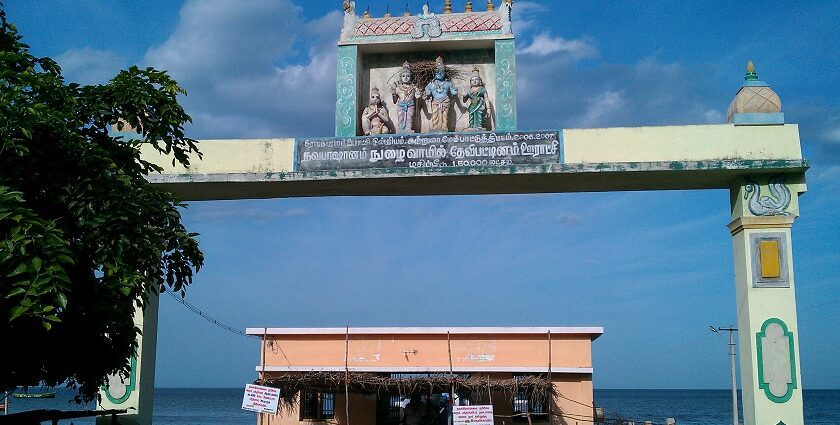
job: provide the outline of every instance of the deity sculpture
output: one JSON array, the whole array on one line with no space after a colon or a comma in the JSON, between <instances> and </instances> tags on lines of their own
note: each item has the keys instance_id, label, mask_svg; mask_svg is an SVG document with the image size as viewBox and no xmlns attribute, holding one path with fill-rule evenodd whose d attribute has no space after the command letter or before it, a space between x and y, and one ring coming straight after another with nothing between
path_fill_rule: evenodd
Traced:
<instances>
[{"instance_id":1,"label":"deity sculpture","mask_svg":"<svg viewBox=\"0 0 840 425\"><path fill-rule=\"evenodd\" d=\"M477 67L473 69L473 74L470 80L470 88L463 97L464 102L469 101L468 111L469 119L469 128L466 130L485 130L485 123L487 108L487 91L479 74L479 70Z\"/></svg>"},{"instance_id":2,"label":"deity sculpture","mask_svg":"<svg viewBox=\"0 0 840 425\"><path fill-rule=\"evenodd\" d=\"M398 83L391 87L392 100L397 107L398 116L397 133L415 133L414 120L417 100L421 95L414 83L411 68L407 60L403 65L399 77Z\"/></svg>"},{"instance_id":3,"label":"deity sculpture","mask_svg":"<svg viewBox=\"0 0 840 425\"><path fill-rule=\"evenodd\" d=\"M371 91L370 101L369 106L362 111L362 126L364 135L370 135L387 134L392 133L393 124L391 122L387 109L383 104L380 96L379 89L374 87Z\"/></svg>"},{"instance_id":4,"label":"deity sculpture","mask_svg":"<svg viewBox=\"0 0 840 425\"><path fill-rule=\"evenodd\" d=\"M355 24L358 19L356 12L355 6L355 1L348 0L344 0L343 5L344 14L342 31L341 38L343 40L351 37L355 31Z\"/></svg>"},{"instance_id":5,"label":"deity sculpture","mask_svg":"<svg viewBox=\"0 0 840 425\"><path fill-rule=\"evenodd\" d=\"M450 106L450 96L458 96L458 91L454 84L445 79L446 72L442 57L437 57L434 73L434 79L425 88L425 95L431 114L431 131L449 131L449 127L448 118Z\"/></svg>"}]
</instances>

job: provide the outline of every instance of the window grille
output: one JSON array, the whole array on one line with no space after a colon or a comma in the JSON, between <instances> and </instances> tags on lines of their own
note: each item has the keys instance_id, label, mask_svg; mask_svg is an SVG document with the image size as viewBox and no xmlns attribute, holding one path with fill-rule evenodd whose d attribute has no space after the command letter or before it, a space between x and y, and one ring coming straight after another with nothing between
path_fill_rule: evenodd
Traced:
<instances>
[{"instance_id":1,"label":"window grille","mask_svg":"<svg viewBox=\"0 0 840 425\"><path fill-rule=\"evenodd\" d=\"M514 415L527 413L536 414L544 414L548 412L548 399L543 397L536 398L530 397L528 391L524 389L518 389L514 396L512 405ZM523 375L515 374L513 378L523 378L531 375ZM527 417L515 417L514 420L527 420Z\"/></svg>"},{"instance_id":2,"label":"window grille","mask_svg":"<svg viewBox=\"0 0 840 425\"><path fill-rule=\"evenodd\" d=\"M335 397L334 393L324 392L320 392L309 390L303 390L300 399L301 404L300 411L300 420L309 419L317 420L326 419L330 419L334 418L335 412Z\"/></svg>"}]
</instances>

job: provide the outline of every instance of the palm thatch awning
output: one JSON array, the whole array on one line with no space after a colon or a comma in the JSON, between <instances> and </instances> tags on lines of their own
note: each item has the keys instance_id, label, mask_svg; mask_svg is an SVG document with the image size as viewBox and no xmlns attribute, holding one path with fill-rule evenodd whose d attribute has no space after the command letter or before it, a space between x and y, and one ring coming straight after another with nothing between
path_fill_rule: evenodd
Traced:
<instances>
[{"instance_id":1,"label":"palm thatch awning","mask_svg":"<svg viewBox=\"0 0 840 425\"><path fill-rule=\"evenodd\" d=\"M454 388L455 393L465 390L472 393L501 393L510 399L516 394L521 394L531 399L544 399L556 396L556 391L552 383L543 376L533 375L499 379L485 376L434 374L398 374L390 375L384 374L335 371L325 372L290 372L255 380L255 384L279 388L284 403L288 406L296 403L299 392L309 390L315 391L340 393L345 391L345 385L348 392L366 394L396 394L403 395L426 394L447 392Z\"/></svg>"}]
</instances>

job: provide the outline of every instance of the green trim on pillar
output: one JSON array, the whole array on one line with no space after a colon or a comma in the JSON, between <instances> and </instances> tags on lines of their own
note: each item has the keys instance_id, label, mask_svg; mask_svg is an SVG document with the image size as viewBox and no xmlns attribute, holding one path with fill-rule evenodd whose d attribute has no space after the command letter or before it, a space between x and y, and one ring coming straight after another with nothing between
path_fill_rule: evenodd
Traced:
<instances>
[{"instance_id":1,"label":"green trim on pillar","mask_svg":"<svg viewBox=\"0 0 840 425\"><path fill-rule=\"evenodd\" d=\"M757 365L758 369L758 388L763 389L767 398L775 403L785 403L793 396L793 390L797 388L797 382L794 343L794 337L793 333L789 331L785 323L780 318L769 318L762 324L761 331L756 334ZM769 383L765 381L762 347L762 337L766 335L766 330L768 326L774 323L780 325L783 331L783 335L788 338L789 348L791 382L787 383L787 390L785 394L781 396L776 396L771 392Z\"/></svg>"},{"instance_id":2,"label":"green trim on pillar","mask_svg":"<svg viewBox=\"0 0 840 425\"><path fill-rule=\"evenodd\" d=\"M357 84L358 62L358 46L354 45L338 46L336 93L335 132L336 137L343 137L356 136L357 126Z\"/></svg>"},{"instance_id":3,"label":"green trim on pillar","mask_svg":"<svg viewBox=\"0 0 840 425\"><path fill-rule=\"evenodd\" d=\"M125 393L122 397L118 398L113 398L109 390L108 384L103 385L102 389L105 394L107 399L112 403L116 405L122 404L127 401L135 389L136 387L137 361L136 356L132 356L130 363L130 367L129 380Z\"/></svg>"},{"instance_id":4,"label":"green trim on pillar","mask_svg":"<svg viewBox=\"0 0 840 425\"><path fill-rule=\"evenodd\" d=\"M495 107L496 117L496 130L501 131L513 131L517 129L516 90L516 86L515 43L514 39L495 40L496 91Z\"/></svg>"}]
</instances>

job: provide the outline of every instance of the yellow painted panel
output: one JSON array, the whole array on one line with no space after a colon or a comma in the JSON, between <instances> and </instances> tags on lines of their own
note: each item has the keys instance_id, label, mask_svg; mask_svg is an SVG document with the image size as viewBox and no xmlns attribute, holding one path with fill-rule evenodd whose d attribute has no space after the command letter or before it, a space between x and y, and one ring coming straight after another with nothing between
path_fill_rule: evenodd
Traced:
<instances>
[{"instance_id":1,"label":"yellow painted panel","mask_svg":"<svg viewBox=\"0 0 840 425\"><path fill-rule=\"evenodd\" d=\"M794 124L766 126L736 126L729 124L703 125L577 129L567 129L563 131L565 162L572 163L701 161L734 159L745 160L758 160L767 159L790 160L802 159L798 127Z\"/></svg>"},{"instance_id":2,"label":"yellow painted panel","mask_svg":"<svg viewBox=\"0 0 840 425\"><path fill-rule=\"evenodd\" d=\"M781 275L780 252L779 240L763 240L759 242L760 262L761 278L779 278Z\"/></svg>"},{"instance_id":3,"label":"yellow painted panel","mask_svg":"<svg viewBox=\"0 0 840 425\"><path fill-rule=\"evenodd\" d=\"M283 139L239 139L217 140L201 140L198 144L198 149L204 156L200 161L195 155L188 170L180 165L172 166L171 158L162 156L149 146L144 146L141 151L142 157L163 167L165 174L179 174L183 173L198 174L231 173L256 173L289 172L294 170L294 151L295 139L291 138Z\"/></svg>"}]
</instances>

